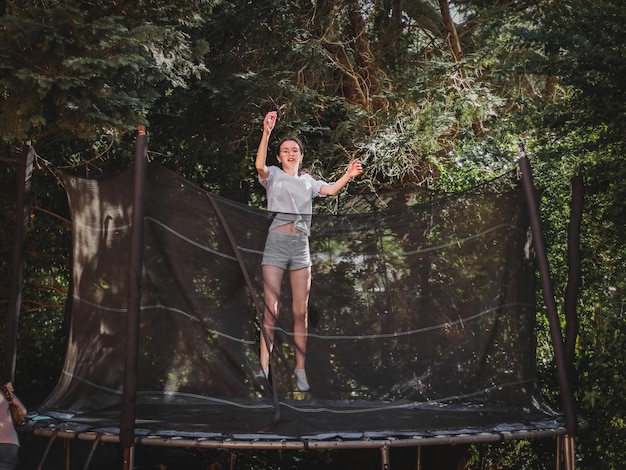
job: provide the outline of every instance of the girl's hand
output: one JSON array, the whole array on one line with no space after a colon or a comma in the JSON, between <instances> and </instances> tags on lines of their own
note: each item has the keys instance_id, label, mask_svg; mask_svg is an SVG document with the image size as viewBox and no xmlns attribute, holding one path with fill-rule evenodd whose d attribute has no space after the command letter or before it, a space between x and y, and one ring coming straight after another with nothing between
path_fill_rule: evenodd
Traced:
<instances>
[{"instance_id":1,"label":"girl's hand","mask_svg":"<svg viewBox=\"0 0 626 470\"><path fill-rule=\"evenodd\" d=\"M275 111L271 111L266 114L266 115L264 119L264 131L268 132L269 134L273 129L274 127L278 117L278 113Z\"/></svg>"},{"instance_id":2,"label":"girl's hand","mask_svg":"<svg viewBox=\"0 0 626 470\"><path fill-rule=\"evenodd\" d=\"M351 178L355 177L363 173L363 165L361 161L357 160L353 160L349 165L346 174Z\"/></svg>"}]
</instances>

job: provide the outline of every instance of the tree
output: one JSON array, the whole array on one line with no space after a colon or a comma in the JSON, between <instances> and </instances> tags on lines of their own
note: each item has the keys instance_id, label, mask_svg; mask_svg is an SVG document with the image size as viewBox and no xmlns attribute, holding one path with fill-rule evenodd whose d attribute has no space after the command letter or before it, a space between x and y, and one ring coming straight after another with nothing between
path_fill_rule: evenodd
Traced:
<instances>
[{"instance_id":1,"label":"tree","mask_svg":"<svg viewBox=\"0 0 626 470\"><path fill-rule=\"evenodd\" d=\"M190 32L201 23L201 9L196 2L127 2L35 1L22 4L10 3L0 21L0 35L2 68L0 118L3 122L1 138L4 145L20 144L26 140L38 141L40 152L54 142L84 140L89 145L104 136L114 137L145 122L146 111L168 87L186 86L187 79L203 70L190 37Z\"/></svg>"}]
</instances>

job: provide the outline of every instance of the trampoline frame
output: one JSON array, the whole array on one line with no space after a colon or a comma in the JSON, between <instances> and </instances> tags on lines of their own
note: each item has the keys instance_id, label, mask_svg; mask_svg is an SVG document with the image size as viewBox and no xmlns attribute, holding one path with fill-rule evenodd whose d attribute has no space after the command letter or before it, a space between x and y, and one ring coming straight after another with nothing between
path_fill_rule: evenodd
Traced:
<instances>
[{"instance_id":1,"label":"trampoline frame","mask_svg":"<svg viewBox=\"0 0 626 470\"><path fill-rule=\"evenodd\" d=\"M505 432L487 432L472 434L440 434L426 437L420 436L398 439L393 438L361 440L284 440L280 441L260 440L243 440L227 439L219 440L203 438L193 439L181 437L162 436L136 437L127 454L130 461L125 463L134 463L135 446L150 446L184 448L191 448L199 450L214 449L230 450L231 454L230 461L230 469L234 470L233 452L244 450L288 450L292 451L307 450L345 450L380 449L382 470L391 470L390 459L390 449L395 448L418 447L417 468L421 469L421 446L449 446L479 444L521 440L556 438L556 470L563 468L570 470L575 469L575 445L574 438L567 434L567 427L561 426L557 428L542 430L524 430ZM67 440L93 441L93 445L83 468L87 469L98 445L106 443L121 444L120 434L102 433L95 431L78 432L55 429L34 429L32 435L49 438L49 443L37 469L42 469L55 439L59 438Z\"/></svg>"}]
</instances>

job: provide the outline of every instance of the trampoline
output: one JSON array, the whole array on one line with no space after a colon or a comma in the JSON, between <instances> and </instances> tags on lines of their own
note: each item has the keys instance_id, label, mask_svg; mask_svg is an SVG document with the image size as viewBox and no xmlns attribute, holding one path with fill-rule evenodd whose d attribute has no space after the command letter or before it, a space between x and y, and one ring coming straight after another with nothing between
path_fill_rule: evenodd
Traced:
<instances>
[{"instance_id":1,"label":"trampoline","mask_svg":"<svg viewBox=\"0 0 626 470\"><path fill-rule=\"evenodd\" d=\"M162 166L145 160L145 135L139 135L134 168L110 177L95 180L63 175L73 222L72 287L68 300L71 322L65 363L55 390L28 418L28 430L40 437L118 443L125 449L124 465L131 469L134 449L137 445L235 449L381 448L382 468L389 468L388 448L552 437L565 438L570 444L579 423L572 413L569 389L563 390L565 412L551 409L539 393L536 374L536 269L543 255L537 248L538 227L531 178L525 182L516 171L458 194L439 194L419 189L341 197L323 212L312 214L311 245L313 268L306 361L311 390L299 393L292 375L294 364L289 289L284 289L269 382L258 381L259 318L264 312L260 263L266 232L274 214L202 189ZM567 374L560 367L560 386L567 386ZM557 361L563 360L556 341Z\"/></svg>"}]
</instances>

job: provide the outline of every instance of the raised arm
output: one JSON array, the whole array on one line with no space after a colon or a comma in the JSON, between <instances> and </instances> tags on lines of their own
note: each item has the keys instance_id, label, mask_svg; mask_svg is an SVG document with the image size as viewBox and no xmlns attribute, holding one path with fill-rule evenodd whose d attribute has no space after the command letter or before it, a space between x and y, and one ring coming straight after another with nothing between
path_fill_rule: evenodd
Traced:
<instances>
[{"instance_id":1,"label":"raised arm","mask_svg":"<svg viewBox=\"0 0 626 470\"><path fill-rule=\"evenodd\" d=\"M358 160L353 160L349 165L344 175L333 183L328 184L323 186L320 190L320 194L325 195L329 195L333 196L339 193L340 190L347 185L348 182L354 177L358 176L363 172L363 168L362 163Z\"/></svg>"},{"instance_id":2,"label":"raised arm","mask_svg":"<svg viewBox=\"0 0 626 470\"><path fill-rule=\"evenodd\" d=\"M267 178L269 174L269 170L267 166L267 156L269 140L272 131L275 125L277 118L277 111L271 111L266 114L263 123L263 134L260 141L257 152L255 164L258 175L262 178Z\"/></svg>"}]
</instances>

